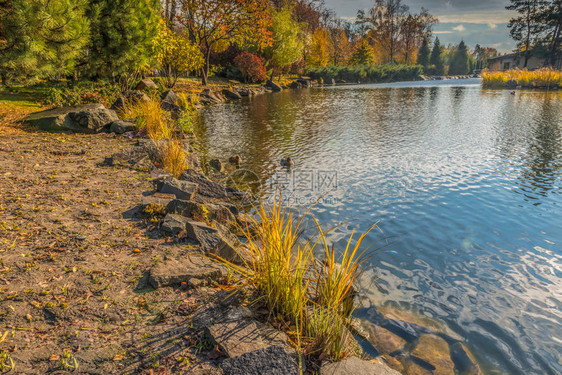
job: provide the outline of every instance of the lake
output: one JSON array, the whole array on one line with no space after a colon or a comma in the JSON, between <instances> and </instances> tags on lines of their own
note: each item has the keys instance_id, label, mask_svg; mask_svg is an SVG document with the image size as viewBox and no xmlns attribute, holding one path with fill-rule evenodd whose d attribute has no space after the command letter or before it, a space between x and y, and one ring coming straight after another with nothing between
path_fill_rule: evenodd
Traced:
<instances>
[{"instance_id":1,"label":"lake","mask_svg":"<svg viewBox=\"0 0 562 375\"><path fill-rule=\"evenodd\" d=\"M558 374L562 369L562 92L487 90L480 87L479 79L329 87L286 91L204 108L196 122L197 148L204 161L217 157L224 160L235 153L243 156L243 170L253 175L263 194L268 195L279 185L286 187L285 197L295 208L321 198L312 212L326 228L345 222L331 233L330 239L341 249L354 227L363 232L377 221L380 229L370 233L367 243L375 243L375 251L363 268L369 282L357 314L368 319L370 309L381 304L413 311L443 324L470 347L486 373L525 374ZM289 156L295 161L292 170L279 166L279 160Z\"/></svg>"}]
</instances>

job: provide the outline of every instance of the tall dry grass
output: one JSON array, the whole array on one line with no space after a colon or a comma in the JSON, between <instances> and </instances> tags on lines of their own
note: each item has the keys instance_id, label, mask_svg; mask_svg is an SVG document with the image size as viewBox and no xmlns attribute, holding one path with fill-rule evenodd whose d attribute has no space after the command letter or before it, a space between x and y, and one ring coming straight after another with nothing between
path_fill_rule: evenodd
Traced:
<instances>
[{"instance_id":1,"label":"tall dry grass","mask_svg":"<svg viewBox=\"0 0 562 375\"><path fill-rule=\"evenodd\" d=\"M525 69L513 69L505 71L490 71L486 70L482 72L483 84L484 87L497 88L503 88L512 85L527 87L533 87L550 88L562 86L562 71L558 71L551 68L544 68L532 71Z\"/></svg>"},{"instance_id":2,"label":"tall dry grass","mask_svg":"<svg viewBox=\"0 0 562 375\"><path fill-rule=\"evenodd\" d=\"M337 361L346 354L349 332L345 327L348 326L353 311L354 283L358 275L360 264L366 259L365 252L360 250L365 237L375 226L371 227L354 245L351 237L346 248L338 257L336 249L328 245L326 234L316 220L317 232L313 238L304 238L304 219L309 213L310 207L303 216L297 217L289 207L282 205L282 196L276 195L273 203L262 202L255 208L256 214L245 227L237 226L247 239L245 246L249 253L240 255L245 259L244 265L236 265L217 256L212 257L242 277L243 281L238 287L252 286L258 292L260 299L276 317L282 317L291 328L291 335L303 350L311 354L326 355Z\"/></svg>"},{"instance_id":3,"label":"tall dry grass","mask_svg":"<svg viewBox=\"0 0 562 375\"><path fill-rule=\"evenodd\" d=\"M151 99L147 101L138 101L131 103L127 103L120 112L121 118L135 118L137 128L145 130L148 137L154 141L159 150L163 169L170 173L175 177L179 177L188 167L187 159L188 154L182 142L182 127L177 124L172 118L170 114L162 109L159 101L155 99Z\"/></svg>"}]
</instances>

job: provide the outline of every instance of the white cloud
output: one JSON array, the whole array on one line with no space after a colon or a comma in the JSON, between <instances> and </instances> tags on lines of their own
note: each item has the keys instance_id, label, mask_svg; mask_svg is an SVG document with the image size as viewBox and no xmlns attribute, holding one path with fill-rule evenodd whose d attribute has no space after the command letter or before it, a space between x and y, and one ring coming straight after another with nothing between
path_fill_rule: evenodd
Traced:
<instances>
[{"instance_id":1,"label":"white cloud","mask_svg":"<svg viewBox=\"0 0 562 375\"><path fill-rule=\"evenodd\" d=\"M490 22L488 25L490 29L497 29L497 24L493 23Z\"/></svg>"},{"instance_id":2,"label":"white cloud","mask_svg":"<svg viewBox=\"0 0 562 375\"><path fill-rule=\"evenodd\" d=\"M454 32L450 31L433 31L433 34L451 34Z\"/></svg>"},{"instance_id":3,"label":"white cloud","mask_svg":"<svg viewBox=\"0 0 562 375\"><path fill-rule=\"evenodd\" d=\"M510 18L515 14L511 11L505 10L491 10L489 11L477 11L468 13L448 14L442 14L440 15L436 12L440 22L445 23L457 23L461 22L468 23L489 24L492 23L496 24L501 23L508 23Z\"/></svg>"},{"instance_id":4,"label":"white cloud","mask_svg":"<svg viewBox=\"0 0 562 375\"><path fill-rule=\"evenodd\" d=\"M460 25L459 25L453 28L454 31L462 32L466 30L466 29L462 24Z\"/></svg>"}]
</instances>

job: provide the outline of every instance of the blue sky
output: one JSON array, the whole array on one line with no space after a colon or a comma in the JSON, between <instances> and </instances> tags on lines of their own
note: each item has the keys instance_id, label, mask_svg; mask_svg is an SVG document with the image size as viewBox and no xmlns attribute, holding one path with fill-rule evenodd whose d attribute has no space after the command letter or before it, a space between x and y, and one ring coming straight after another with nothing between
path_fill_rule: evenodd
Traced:
<instances>
[{"instance_id":1,"label":"blue sky","mask_svg":"<svg viewBox=\"0 0 562 375\"><path fill-rule=\"evenodd\" d=\"M410 6L411 10L417 12L423 7L439 18L440 23L434 27L435 32L444 46L450 43L457 44L463 39L471 49L478 43L482 45L496 48L501 52L510 52L515 46L514 41L510 38L507 26L509 18L513 16L512 12L506 10L505 6L509 4L509 0L404 0L404 3ZM338 15L347 19L354 19L358 9L368 9L374 4L374 0L325 0L327 6L335 10Z\"/></svg>"}]
</instances>

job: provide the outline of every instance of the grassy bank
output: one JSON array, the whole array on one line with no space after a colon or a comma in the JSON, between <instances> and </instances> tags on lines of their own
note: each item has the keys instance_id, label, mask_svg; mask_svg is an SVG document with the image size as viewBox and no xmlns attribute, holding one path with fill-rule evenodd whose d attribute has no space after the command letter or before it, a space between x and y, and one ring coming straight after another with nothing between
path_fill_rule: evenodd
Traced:
<instances>
[{"instance_id":1,"label":"grassy bank","mask_svg":"<svg viewBox=\"0 0 562 375\"><path fill-rule=\"evenodd\" d=\"M332 66L313 68L307 69L307 75L314 79L323 79L324 82L330 82L333 80L337 81L371 83L394 81L416 80L423 72L421 66L387 64L385 65L369 65L347 66Z\"/></svg>"},{"instance_id":2,"label":"grassy bank","mask_svg":"<svg viewBox=\"0 0 562 375\"><path fill-rule=\"evenodd\" d=\"M562 71L558 71L550 68L545 68L532 71L516 69L513 69L505 71L482 71L483 86L489 88L515 88L519 86L527 88L557 88L562 85Z\"/></svg>"}]
</instances>

